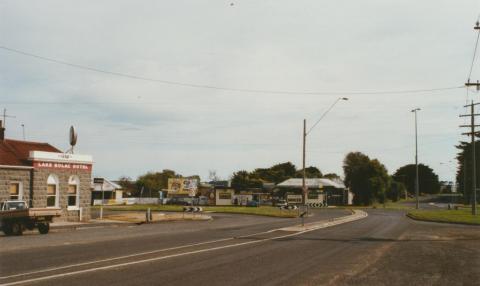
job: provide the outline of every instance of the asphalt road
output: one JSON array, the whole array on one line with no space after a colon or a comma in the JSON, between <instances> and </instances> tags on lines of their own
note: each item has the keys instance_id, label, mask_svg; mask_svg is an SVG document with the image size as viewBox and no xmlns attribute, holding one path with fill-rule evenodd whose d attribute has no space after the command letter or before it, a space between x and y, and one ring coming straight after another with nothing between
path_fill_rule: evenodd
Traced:
<instances>
[{"instance_id":1,"label":"asphalt road","mask_svg":"<svg viewBox=\"0 0 480 286\"><path fill-rule=\"evenodd\" d=\"M333 227L300 233L271 230L298 223L298 220L236 215L215 215L215 220L208 222L181 222L124 227L111 227L70 231L61 231L44 236L31 234L23 237L0 237L0 283L23 281L38 285L256 285L480 285L480 227L428 223L409 220L400 211L370 210L367 218ZM345 211L339 210L317 211L310 221L345 215Z\"/></svg>"}]
</instances>

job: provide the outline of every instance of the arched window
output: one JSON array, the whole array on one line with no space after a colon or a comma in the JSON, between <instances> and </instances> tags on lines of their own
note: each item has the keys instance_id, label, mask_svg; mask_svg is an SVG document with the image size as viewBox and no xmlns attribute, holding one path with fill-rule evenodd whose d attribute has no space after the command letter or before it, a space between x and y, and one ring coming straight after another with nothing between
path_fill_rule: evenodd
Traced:
<instances>
[{"instance_id":1,"label":"arched window","mask_svg":"<svg viewBox=\"0 0 480 286\"><path fill-rule=\"evenodd\" d=\"M77 208L79 205L79 191L80 181L78 177L79 176L72 176L69 178L68 185L68 190L67 194L68 200L67 198L68 204L68 208Z\"/></svg>"},{"instance_id":2,"label":"arched window","mask_svg":"<svg viewBox=\"0 0 480 286\"><path fill-rule=\"evenodd\" d=\"M59 207L59 181L57 176L53 174L50 174L47 180L47 207Z\"/></svg>"}]
</instances>

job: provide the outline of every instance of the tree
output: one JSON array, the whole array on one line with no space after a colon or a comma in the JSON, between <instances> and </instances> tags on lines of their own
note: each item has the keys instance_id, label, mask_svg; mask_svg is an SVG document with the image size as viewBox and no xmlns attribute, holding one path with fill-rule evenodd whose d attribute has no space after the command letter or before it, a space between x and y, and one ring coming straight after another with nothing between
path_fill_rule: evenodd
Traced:
<instances>
[{"instance_id":1,"label":"tree","mask_svg":"<svg viewBox=\"0 0 480 286\"><path fill-rule=\"evenodd\" d=\"M439 193L440 189L440 183L438 177L434 172L429 166L422 164L418 164L419 176L419 193L434 194ZM406 187L409 194L415 194L416 167L415 164L409 164L399 168L393 175L393 179L398 182L402 182Z\"/></svg>"},{"instance_id":2,"label":"tree","mask_svg":"<svg viewBox=\"0 0 480 286\"><path fill-rule=\"evenodd\" d=\"M248 171L242 170L241 171L235 172L232 177L231 183L232 187L236 190L245 190L251 188L261 188L263 184L262 181L255 176L252 176Z\"/></svg>"},{"instance_id":3,"label":"tree","mask_svg":"<svg viewBox=\"0 0 480 286\"><path fill-rule=\"evenodd\" d=\"M376 201L384 202L386 195L386 190L388 189L390 181L387 170L383 164L382 164L376 159L371 160L368 156L360 152L351 152L344 158L343 167L345 175L345 184L354 194L354 204L365 205L369 205Z\"/></svg>"},{"instance_id":4,"label":"tree","mask_svg":"<svg viewBox=\"0 0 480 286\"><path fill-rule=\"evenodd\" d=\"M459 187L459 191L463 193L465 203L470 203L472 191L472 172L473 168L472 157L472 144L468 142L459 142L461 143L455 147L461 151L456 155L457 163L459 167L457 171L456 178ZM480 161L480 141L476 141L475 145L476 149L476 158L477 166ZM480 167L477 167L476 170L476 175L477 187L479 182L480 176ZM480 196L477 196L477 200L480 200Z\"/></svg>"},{"instance_id":5,"label":"tree","mask_svg":"<svg viewBox=\"0 0 480 286\"><path fill-rule=\"evenodd\" d=\"M130 195L136 194L138 191L135 181L134 181L129 177L123 176L119 178L118 183L122 188L125 194Z\"/></svg>"},{"instance_id":6,"label":"tree","mask_svg":"<svg viewBox=\"0 0 480 286\"><path fill-rule=\"evenodd\" d=\"M175 171L166 169L161 172L149 172L146 174L139 177L136 182L138 193L135 195L141 195L140 193L143 187L144 192L143 195L148 194L153 197L158 197L158 192L164 189L168 189L168 178L176 178L183 177L179 174L176 174Z\"/></svg>"},{"instance_id":7,"label":"tree","mask_svg":"<svg viewBox=\"0 0 480 286\"><path fill-rule=\"evenodd\" d=\"M312 166L305 168L306 176L306 178L322 178L323 176L322 172L316 167ZM303 169L302 171L301 169L297 171L295 175L296 178L302 178L303 176Z\"/></svg>"},{"instance_id":8,"label":"tree","mask_svg":"<svg viewBox=\"0 0 480 286\"><path fill-rule=\"evenodd\" d=\"M390 187L388 191L387 192L387 198L395 202L405 197L407 191L405 186L402 182L398 182L394 180L392 180L390 184Z\"/></svg>"},{"instance_id":9,"label":"tree","mask_svg":"<svg viewBox=\"0 0 480 286\"><path fill-rule=\"evenodd\" d=\"M341 179L341 177L335 173L328 173L324 175L323 174L323 178L324 178L332 180L337 180Z\"/></svg>"},{"instance_id":10,"label":"tree","mask_svg":"<svg viewBox=\"0 0 480 286\"><path fill-rule=\"evenodd\" d=\"M277 184L295 176L297 172L295 165L290 162L283 163L277 164L269 168L256 168L253 172L249 174L250 178L253 179L260 180L264 182L269 182Z\"/></svg>"}]
</instances>

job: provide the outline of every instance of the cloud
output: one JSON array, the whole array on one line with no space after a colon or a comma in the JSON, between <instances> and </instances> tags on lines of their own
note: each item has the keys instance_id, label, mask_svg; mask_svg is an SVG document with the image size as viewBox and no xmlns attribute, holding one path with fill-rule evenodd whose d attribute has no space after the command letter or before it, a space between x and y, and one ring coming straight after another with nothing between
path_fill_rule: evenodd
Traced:
<instances>
[{"instance_id":1,"label":"cloud","mask_svg":"<svg viewBox=\"0 0 480 286\"><path fill-rule=\"evenodd\" d=\"M377 0L355 1L244 1L233 8L218 1L202 2L192 1L149 1L140 3L128 1L106 1L99 3L48 1L29 3L18 1L1 1L0 6L0 44L65 61L117 72L164 80L237 88L297 91L398 90L463 85L471 56L475 37L471 29L479 7L476 1L386 1ZM61 147L67 144L65 134L72 123L80 131L79 150L95 155L95 172L114 177L122 175L135 176L146 170L172 168L188 174L208 175L208 170L215 169L225 178L237 169L250 169L288 160L300 165L302 121L305 117L310 125L332 104L338 95L301 95L246 93L173 86L81 70L0 51L0 108L6 107L16 118L9 121L7 135L21 138L20 124L25 123L28 139L50 142ZM420 159L433 166L439 161L448 161L456 155L454 144L460 139L457 125L463 123L457 117L466 98L463 89L437 93L384 95L351 95L349 101L335 107L308 137L308 165L317 165L324 171L341 173L343 154L349 150L362 150L379 159L391 170L411 161L412 127L411 107L421 107L419 126L423 151ZM446 167L439 170L442 178L452 179L454 175ZM118 157L129 164L118 164ZM480 76L476 68L473 76Z\"/></svg>"}]
</instances>

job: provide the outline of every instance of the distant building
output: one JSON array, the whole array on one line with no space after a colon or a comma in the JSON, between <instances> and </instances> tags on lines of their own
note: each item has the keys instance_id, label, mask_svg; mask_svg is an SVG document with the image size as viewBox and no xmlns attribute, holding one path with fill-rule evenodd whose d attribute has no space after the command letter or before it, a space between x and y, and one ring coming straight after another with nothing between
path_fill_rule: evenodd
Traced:
<instances>
[{"instance_id":1,"label":"distant building","mask_svg":"<svg viewBox=\"0 0 480 286\"><path fill-rule=\"evenodd\" d=\"M5 138L5 129L0 120L0 201L9 200L26 200L30 207L51 208L58 208L62 209L62 216L58 219L71 221L86 220L90 219L91 176L93 161L91 155L67 154L47 143L32 142L15 140Z\"/></svg>"},{"instance_id":2,"label":"distant building","mask_svg":"<svg viewBox=\"0 0 480 286\"><path fill-rule=\"evenodd\" d=\"M104 200L103 204L119 204L123 203L123 192L122 187L118 184L105 178L97 178L97 177L93 179L92 198L92 205L98 205L102 204L102 199Z\"/></svg>"},{"instance_id":3,"label":"distant building","mask_svg":"<svg viewBox=\"0 0 480 286\"><path fill-rule=\"evenodd\" d=\"M343 182L322 178L311 178L304 180L309 191L307 199L307 203L320 203L328 205L347 205L352 204L353 196L346 188ZM284 197L288 203L294 204L298 204L302 203L302 178L292 178L276 185L275 193L277 197Z\"/></svg>"}]
</instances>

